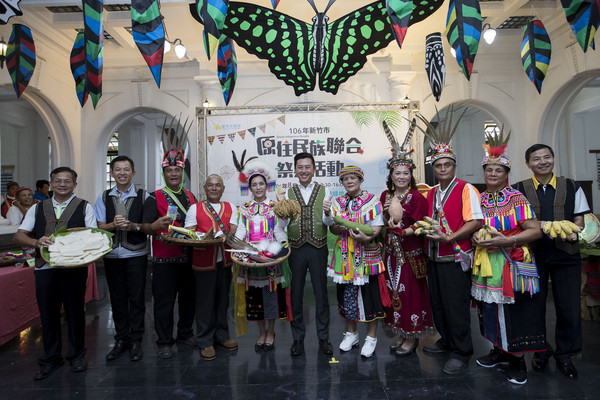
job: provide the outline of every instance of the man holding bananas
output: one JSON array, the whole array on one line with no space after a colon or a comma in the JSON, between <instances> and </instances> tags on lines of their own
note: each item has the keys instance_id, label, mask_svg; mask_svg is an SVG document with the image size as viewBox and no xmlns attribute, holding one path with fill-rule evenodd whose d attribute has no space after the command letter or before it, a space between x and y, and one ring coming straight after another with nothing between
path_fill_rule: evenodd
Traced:
<instances>
[{"instance_id":1,"label":"man holding bananas","mask_svg":"<svg viewBox=\"0 0 600 400\"><path fill-rule=\"evenodd\" d=\"M540 313L545 319L546 309L546 298L548 290L548 277L552 280L553 297L556 310L556 350L546 343L547 352L536 353L532 361L532 368L538 371L545 370L549 359L553 355L561 372L571 379L577 378L577 372L571 360L572 356L581 352L582 342L580 307L581 265L577 232L584 227L584 214L591 212L582 189L571 179L556 176L553 172L554 162L554 153L551 147L544 144L535 144L526 150L525 157L527 166L533 171L533 178L515 184L515 188L525 194L542 226L545 236L534 245L534 252L540 277L540 292L537 298Z\"/></svg>"}]
</instances>

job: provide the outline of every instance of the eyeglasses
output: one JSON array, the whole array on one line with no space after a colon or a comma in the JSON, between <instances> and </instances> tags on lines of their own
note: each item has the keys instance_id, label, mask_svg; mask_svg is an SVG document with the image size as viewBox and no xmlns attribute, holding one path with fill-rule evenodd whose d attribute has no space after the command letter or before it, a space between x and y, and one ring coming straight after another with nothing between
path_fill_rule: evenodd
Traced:
<instances>
[{"instance_id":1,"label":"eyeglasses","mask_svg":"<svg viewBox=\"0 0 600 400\"><path fill-rule=\"evenodd\" d=\"M72 183L72 180L66 179L54 179L51 181L54 185L55 184L61 185L59 184L64 184L68 185Z\"/></svg>"}]
</instances>

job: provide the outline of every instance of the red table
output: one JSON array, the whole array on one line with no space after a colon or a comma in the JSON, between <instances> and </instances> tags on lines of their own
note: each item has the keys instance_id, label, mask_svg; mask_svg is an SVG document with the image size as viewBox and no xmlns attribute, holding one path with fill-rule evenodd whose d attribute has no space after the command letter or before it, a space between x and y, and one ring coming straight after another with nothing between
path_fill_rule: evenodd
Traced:
<instances>
[{"instance_id":1,"label":"red table","mask_svg":"<svg viewBox=\"0 0 600 400\"><path fill-rule=\"evenodd\" d=\"M20 332L25 329L40 322L39 317L39 312L36 299L34 269L33 267L17 267L12 266L0 268L0 345L4 344ZM88 276L86 286L85 301L99 300L95 264L93 263L88 266Z\"/></svg>"}]
</instances>

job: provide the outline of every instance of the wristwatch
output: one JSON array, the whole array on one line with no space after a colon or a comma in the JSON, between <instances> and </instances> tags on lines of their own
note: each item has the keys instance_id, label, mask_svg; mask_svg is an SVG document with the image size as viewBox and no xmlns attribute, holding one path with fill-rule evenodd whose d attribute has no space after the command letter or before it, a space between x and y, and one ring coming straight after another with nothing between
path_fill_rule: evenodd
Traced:
<instances>
[{"instance_id":1,"label":"wristwatch","mask_svg":"<svg viewBox=\"0 0 600 400\"><path fill-rule=\"evenodd\" d=\"M136 231L140 231L141 229L141 225L137 223L136 224Z\"/></svg>"}]
</instances>

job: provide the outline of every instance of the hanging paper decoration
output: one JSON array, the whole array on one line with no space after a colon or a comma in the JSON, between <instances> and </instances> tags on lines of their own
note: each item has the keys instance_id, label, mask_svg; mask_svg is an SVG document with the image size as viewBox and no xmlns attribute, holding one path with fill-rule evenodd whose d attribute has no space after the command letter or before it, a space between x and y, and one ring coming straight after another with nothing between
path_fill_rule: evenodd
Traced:
<instances>
[{"instance_id":1,"label":"hanging paper decoration","mask_svg":"<svg viewBox=\"0 0 600 400\"><path fill-rule=\"evenodd\" d=\"M295 95L299 96L315 89L317 76L320 90L336 94L340 86L363 67L367 60L367 56L384 48L394 39L387 12L385 0L376 1L331 22L326 15L327 10L319 13L309 0L316 13L313 25L273 10L248 3L230 2L222 32L251 54L268 61L269 68L276 77L294 88ZM409 25L422 21L438 9L444 0L423 0L418 2L411 16ZM190 9L193 16L200 22L203 22L193 4Z\"/></svg>"},{"instance_id":2,"label":"hanging paper decoration","mask_svg":"<svg viewBox=\"0 0 600 400\"><path fill-rule=\"evenodd\" d=\"M11 17L15 16L19 16L23 15L18 4L21 0L0 0L0 24L6 24Z\"/></svg>"},{"instance_id":3,"label":"hanging paper decoration","mask_svg":"<svg viewBox=\"0 0 600 400\"><path fill-rule=\"evenodd\" d=\"M433 95L438 103L445 84L445 80L446 72L444 52L443 47L441 32L436 32L426 36L425 57L425 68Z\"/></svg>"},{"instance_id":4,"label":"hanging paper decoration","mask_svg":"<svg viewBox=\"0 0 600 400\"><path fill-rule=\"evenodd\" d=\"M12 81L14 90L18 97L20 97L28 85L33 74L36 63L35 45L33 39L30 28L24 25L18 24L14 24L12 28L12 32L7 44L6 57L6 65Z\"/></svg>"},{"instance_id":5,"label":"hanging paper decoration","mask_svg":"<svg viewBox=\"0 0 600 400\"><path fill-rule=\"evenodd\" d=\"M584 52L590 47L595 50L594 37L600 23L600 14L598 0L561 0L564 12L568 22L577 40Z\"/></svg>"},{"instance_id":6,"label":"hanging paper decoration","mask_svg":"<svg viewBox=\"0 0 600 400\"><path fill-rule=\"evenodd\" d=\"M456 59L464 74L469 81L473 65L478 48L482 27L482 18L478 0L450 0L447 18L446 34L449 43L456 53Z\"/></svg>"},{"instance_id":7,"label":"hanging paper decoration","mask_svg":"<svg viewBox=\"0 0 600 400\"><path fill-rule=\"evenodd\" d=\"M86 88L86 69L85 65L86 61L84 33L78 33L76 37L75 42L70 55L70 65L76 87L76 93L82 107L84 106L88 98L88 92Z\"/></svg>"},{"instance_id":8,"label":"hanging paper decoration","mask_svg":"<svg viewBox=\"0 0 600 400\"><path fill-rule=\"evenodd\" d=\"M161 75L164 52L165 32L159 7L158 0L131 0L131 7L132 31L133 38L148 66L158 87L160 88L161 80Z\"/></svg>"},{"instance_id":9,"label":"hanging paper decoration","mask_svg":"<svg viewBox=\"0 0 600 400\"><path fill-rule=\"evenodd\" d=\"M275 10L277 7L280 1L281 0L271 0L273 9Z\"/></svg>"},{"instance_id":10,"label":"hanging paper decoration","mask_svg":"<svg viewBox=\"0 0 600 400\"><path fill-rule=\"evenodd\" d=\"M209 61L217 46L228 10L228 0L196 0L196 10L204 24L203 39L206 53Z\"/></svg>"},{"instance_id":11,"label":"hanging paper decoration","mask_svg":"<svg viewBox=\"0 0 600 400\"><path fill-rule=\"evenodd\" d=\"M83 0L84 26L85 49L86 55L86 88L91 98L95 109L102 94L103 53L104 38L103 19L103 0Z\"/></svg>"},{"instance_id":12,"label":"hanging paper decoration","mask_svg":"<svg viewBox=\"0 0 600 400\"><path fill-rule=\"evenodd\" d=\"M538 92L541 93L542 83L548 70L551 56L551 45L550 38L543 24L540 20L534 20L525 25L521 50L521 59L525 72L534 85Z\"/></svg>"},{"instance_id":13,"label":"hanging paper decoration","mask_svg":"<svg viewBox=\"0 0 600 400\"><path fill-rule=\"evenodd\" d=\"M393 33L400 48L406 35L413 9L415 8L412 0L386 0L386 6Z\"/></svg>"},{"instance_id":14,"label":"hanging paper decoration","mask_svg":"<svg viewBox=\"0 0 600 400\"><path fill-rule=\"evenodd\" d=\"M234 44L232 40L224 35L221 35L217 52L217 69L219 81L220 82L225 102L228 105L232 97L237 77L237 59Z\"/></svg>"}]
</instances>

